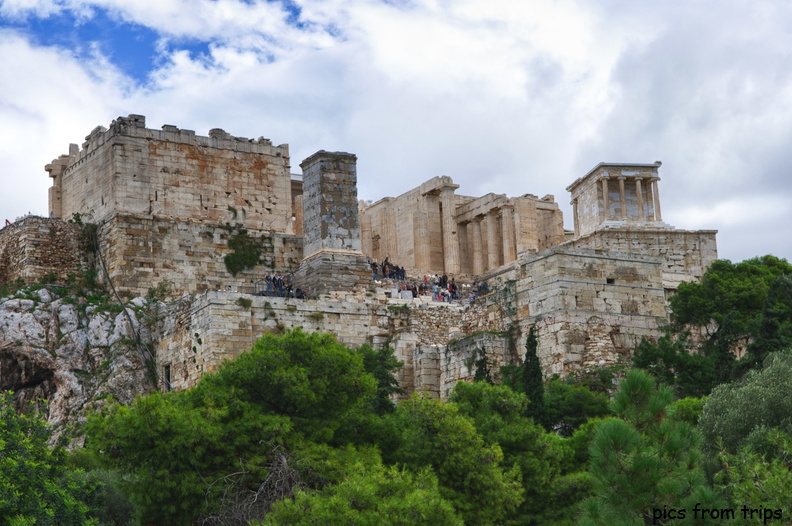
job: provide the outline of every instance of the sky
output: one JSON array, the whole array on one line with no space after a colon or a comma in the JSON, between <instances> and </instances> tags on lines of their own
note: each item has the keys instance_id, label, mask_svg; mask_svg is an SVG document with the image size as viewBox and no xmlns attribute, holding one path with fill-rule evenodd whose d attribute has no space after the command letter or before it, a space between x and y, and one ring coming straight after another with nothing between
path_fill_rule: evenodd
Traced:
<instances>
[{"instance_id":1,"label":"sky","mask_svg":"<svg viewBox=\"0 0 792 526\"><path fill-rule=\"evenodd\" d=\"M792 261L792 4L783 0L688 0L676 2L629 0L141 0L0 0L0 216L11 221L26 214L47 215L48 162L68 152L69 143L81 144L92 129L128 114L144 114L149 129L171 124L204 135L216 127L240 137L267 137L275 144L289 143L293 173L299 173L299 162L320 149L357 154L358 196L369 201L398 195L435 176L448 175L459 185L458 194L554 195L564 212L566 229L573 226L567 186L599 163L661 163L660 196L664 221L680 229L718 229L719 257L736 261L770 253Z\"/></svg>"}]
</instances>

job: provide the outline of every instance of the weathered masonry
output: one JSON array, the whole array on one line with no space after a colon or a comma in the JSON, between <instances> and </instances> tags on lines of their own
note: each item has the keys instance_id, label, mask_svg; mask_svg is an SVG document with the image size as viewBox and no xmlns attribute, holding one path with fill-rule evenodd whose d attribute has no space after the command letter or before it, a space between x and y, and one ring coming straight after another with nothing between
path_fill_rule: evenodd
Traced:
<instances>
[{"instance_id":1,"label":"weathered masonry","mask_svg":"<svg viewBox=\"0 0 792 526\"><path fill-rule=\"evenodd\" d=\"M396 198L384 198L371 205L362 204L361 216L363 252L381 261L387 257L413 271L454 275L479 275L516 261L518 254L525 251L534 252L564 242L564 234L562 213L550 194L540 199L530 194L510 198L502 194L490 194L477 198L455 194L458 187L448 175L434 178Z\"/></svg>"},{"instance_id":2,"label":"weathered masonry","mask_svg":"<svg viewBox=\"0 0 792 526\"><path fill-rule=\"evenodd\" d=\"M662 221L659 191L659 162L647 164L601 163L570 185L574 230L564 230L562 214L553 196L488 194L477 198L457 194L458 187L449 176L436 177L401 195L366 204L357 197L357 156L343 152L319 151L301 162L302 175L291 174L288 144L274 146L269 139L236 137L215 128L206 137L167 124L159 130L145 128L145 117L133 114L92 130L81 147L77 145L45 167L51 178L50 218L28 217L0 230L0 283L66 278L96 257L85 253L85 222L94 223L99 257L117 290L132 298L165 281L173 282L179 300L170 302L156 357L164 388L187 388L222 362L248 349L261 334L296 328L330 332L347 345L391 345L405 365L399 377L403 387L445 397L457 382L472 379L477 361L486 356L492 365L520 364L529 327L538 329L540 357L547 375L627 361L642 338L655 339L667 318L667 297L684 281L698 281L717 255L715 230L680 231ZM408 299L399 289L373 282L366 258L392 261L407 268L408 276L441 273L460 282L487 281L490 289L471 305L434 302L430 296ZM285 274L311 293L308 300L257 296L265 275Z\"/></svg>"},{"instance_id":3,"label":"weathered masonry","mask_svg":"<svg viewBox=\"0 0 792 526\"><path fill-rule=\"evenodd\" d=\"M99 225L102 255L106 261L111 278L120 291L137 296L162 281L171 281L183 292L191 293L217 289L255 292L257 279L266 272L289 272L295 270L302 257L302 232L295 229L302 219L302 210L295 209L302 183L291 175L288 145L274 146L270 140L235 137L220 129L211 130L208 137L198 136L192 131L165 124L161 130L147 129L142 115L131 115L114 120L109 128L97 127L87 137L81 148L72 144L67 155L61 156L45 167L53 181L50 191L50 214L52 218L72 219L75 215ZM248 248L252 242L260 247L259 263L231 275L224 261L225 256Z\"/></svg>"}]
</instances>

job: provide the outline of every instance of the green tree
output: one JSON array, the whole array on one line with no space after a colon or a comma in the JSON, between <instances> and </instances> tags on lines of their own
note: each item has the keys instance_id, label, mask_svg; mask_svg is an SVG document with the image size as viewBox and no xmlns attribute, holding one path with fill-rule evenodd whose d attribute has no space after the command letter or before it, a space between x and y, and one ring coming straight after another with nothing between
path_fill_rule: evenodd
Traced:
<instances>
[{"instance_id":1,"label":"green tree","mask_svg":"<svg viewBox=\"0 0 792 526\"><path fill-rule=\"evenodd\" d=\"M678 329L688 325L703 328L712 338L716 338L718 330L727 316L732 315L733 333L740 335L752 334L771 285L779 276L792 274L792 266L785 260L768 255L734 264L727 260L717 260L706 271L700 283L686 282L681 283L676 294L671 298L672 322Z\"/></svg>"},{"instance_id":2,"label":"green tree","mask_svg":"<svg viewBox=\"0 0 792 526\"><path fill-rule=\"evenodd\" d=\"M514 468L505 473L502 466L503 454L499 444L486 444L471 420L463 416L455 405L442 403L438 400L425 398L416 395L400 403L394 416L401 432L401 442L395 455L396 460L415 472L431 466L439 481L441 495L452 504L457 512L468 524L489 524L500 520L510 515L522 501L522 489L519 478L519 472Z\"/></svg>"},{"instance_id":3,"label":"green tree","mask_svg":"<svg viewBox=\"0 0 792 526\"><path fill-rule=\"evenodd\" d=\"M224 362L215 373L204 376L195 388L184 392L157 393L139 398L130 406L114 405L88 421L88 443L110 466L131 475L128 490L142 521L176 525L187 524L221 505L221 493L210 489L224 486L224 481L233 476L238 492L255 491L266 478L271 464L281 447L293 452L314 441L330 441L349 413L366 410L376 388L376 380L364 371L362 356L337 343L331 336L305 333L295 330L281 336L265 336L234 361Z\"/></svg>"},{"instance_id":4,"label":"green tree","mask_svg":"<svg viewBox=\"0 0 792 526\"><path fill-rule=\"evenodd\" d=\"M299 328L279 336L268 334L259 339L249 352L244 353L234 360L224 363L215 374L206 376L189 394L201 404L209 404L218 393L233 393L234 399L253 405L262 412L288 417L296 430L311 440L327 441L331 439L343 416L350 411L359 410L376 393L377 381L365 371L362 356L337 342L332 335L316 333L306 334Z\"/></svg>"},{"instance_id":5,"label":"green tree","mask_svg":"<svg viewBox=\"0 0 792 526\"><path fill-rule=\"evenodd\" d=\"M385 523L396 525L463 525L450 503L441 496L436 475L427 467L415 472L401 470L394 466L384 467L377 454L355 454L355 462L344 468L344 477L335 483L327 485L320 489L301 489L291 498L275 503L261 525L282 525L343 524L376 525Z\"/></svg>"},{"instance_id":6,"label":"green tree","mask_svg":"<svg viewBox=\"0 0 792 526\"><path fill-rule=\"evenodd\" d=\"M685 422L693 426L697 426L700 417L707 400L707 397L698 398L689 397L677 400L669 406L668 417L674 421L679 422Z\"/></svg>"},{"instance_id":7,"label":"green tree","mask_svg":"<svg viewBox=\"0 0 792 526\"><path fill-rule=\"evenodd\" d=\"M773 454L763 454L747 446L738 454L730 454L723 450L716 456L724 468L714 477L720 488L730 497L732 508L739 509L743 506L758 510L762 508L773 511L779 510L781 514L789 514L789 490L792 486L792 469L789 462L792 457L792 436L777 429L772 429L766 436L773 450ZM737 520L734 524L756 524L756 520L749 520L738 513Z\"/></svg>"},{"instance_id":8,"label":"green tree","mask_svg":"<svg viewBox=\"0 0 792 526\"><path fill-rule=\"evenodd\" d=\"M643 339L634 353L633 365L650 373L663 383L673 387L678 397L698 397L707 395L717 384L715 378L715 361L713 356L707 356L702 353L691 351L690 346L684 336L679 337L667 334L658 338L657 345Z\"/></svg>"},{"instance_id":9,"label":"green tree","mask_svg":"<svg viewBox=\"0 0 792 526\"><path fill-rule=\"evenodd\" d=\"M704 397L717 385L742 377L746 371L760 366L765 355L792 345L792 264L769 255L734 264L727 260L718 260L706 271L700 283L681 283L677 292L670 300L671 322L664 337L655 345L644 341L636 351L634 365L649 371L664 382L674 386L679 396ZM747 348L747 352L742 360L735 360L736 351Z\"/></svg>"},{"instance_id":10,"label":"green tree","mask_svg":"<svg viewBox=\"0 0 792 526\"><path fill-rule=\"evenodd\" d=\"M19 524L33 524L45 526L96 524L95 520L89 519L89 508L83 501L89 497L93 488L86 484L80 473L73 473L67 467L65 450L62 443L51 448L48 443L51 436L46 423L35 413L32 406L28 408L29 414L19 414L15 409L11 392L0 392L0 526Z\"/></svg>"},{"instance_id":11,"label":"green tree","mask_svg":"<svg viewBox=\"0 0 792 526\"><path fill-rule=\"evenodd\" d=\"M534 419L534 421L542 425L546 423L543 376L540 362L537 354L538 342L535 331L535 327L531 326L526 341L526 352L524 360L522 375L522 381L525 392L530 403L526 410L526 415Z\"/></svg>"},{"instance_id":12,"label":"green tree","mask_svg":"<svg viewBox=\"0 0 792 526\"><path fill-rule=\"evenodd\" d=\"M395 395L400 395L406 393L399 385L394 372L403 366L403 362L395 358L393 347L385 347L375 350L371 345L367 344L358 348L356 352L362 356L364 369L374 377L377 383L376 394L371 400L374 413L381 415L395 411L395 405L391 398Z\"/></svg>"},{"instance_id":13,"label":"green tree","mask_svg":"<svg viewBox=\"0 0 792 526\"><path fill-rule=\"evenodd\" d=\"M610 411L608 398L605 394L593 392L584 386L575 384L559 378L554 378L545 384L544 400L545 404L545 410L548 427L563 437L570 437L578 427L590 419L608 415Z\"/></svg>"},{"instance_id":14,"label":"green tree","mask_svg":"<svg viewBox=\"0 0 792 526\"><path fill-rule=\"evenodd\" d=\"M668 508L692 510L696 503L711 509L720 506L721 501L717 493L707 486L701 465L702 457L699 447L701 436L692 426L683 422L675 422L665 417L666 410L673 398L672 390L666 386L655 387L653 378L643 371L633 370L628 373L613 398L612 409L619 419L605 421L598 425L590 449L591 457L589 469L595 480L595 496L585 501L582 507L583 524L650 524L658 510ZM680 524L709 524L708 520L688 514L686 519L674 522Z\"/></svg>"},{"instance_id":15,"label":"green tree","mask_svg":"<svg viewBox=\"0 0 792 526\"><path fill-rule=\"evenodd\" d=\"M514 524L544 524L549 522L560 524L564 518L571 521L580 491L590 487L576 476L566 477L562 470L572 452L563 439L554 433L548 433L524 414L529 403L525 395L514 391L506 386L494 386L484 382L457 382L449 400L459 409L460 413L473 421L476 429L488 445L499 445L504 454L503 463L506 469L515 468L519 470L525 492L525 500L509 518Z\"/></svg>"},{"instance_id":16,"label":"green tree","mask_svg":"<svg viewBox=\"0 0 792 526\"><path fill-rule=\"evenodd\" d=\"M749 344L744 361L749 368L759 368L768 354L774 352L792 348L792 275L787 274L779 277L772 283L769 290L762 309L755 339Z\"/></svg>"},{"instance_id":17,"label":"green tree","mask_svg":"<svg viewBox=\"0 0 792 526\"><path fill-rule=\"evenodd\" d=\"M741 450L753 433L764 433L767 429L777 427L788 433L792 433L792 352L778 352L767 356L763 369L749 372L741 382L721 385L714 389L708 399L701 414L698 427L704 435L707 452L715 453L718 449L717 442L720 438L726 451L735 454Z\"/></svg>"}]
</instances>

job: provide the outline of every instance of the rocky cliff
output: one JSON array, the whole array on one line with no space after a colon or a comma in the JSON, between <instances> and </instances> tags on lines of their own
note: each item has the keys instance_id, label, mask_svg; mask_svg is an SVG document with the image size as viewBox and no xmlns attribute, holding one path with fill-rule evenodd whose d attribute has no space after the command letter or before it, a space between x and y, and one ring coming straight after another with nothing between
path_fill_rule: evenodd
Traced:
<instances>
[{"instance_id":1,"label":"rocky cliff","mask_svg":"<svg viewBox=\"0 0 792 526\"><path fill-rule=\"evenodd\" d=\"M110 398L128 404L137 394L153 390L155 383L147 365L151 340L151 327L154 322L155 306L140 297L123 307L96 296L75 297L72 290L50 285L22 289L10 296L0 299L0 389L13 391L18 410L25 410L28 401L34 401L54 428L56 437L71 433L92 407Z\"/></svg>"}]
</instances>

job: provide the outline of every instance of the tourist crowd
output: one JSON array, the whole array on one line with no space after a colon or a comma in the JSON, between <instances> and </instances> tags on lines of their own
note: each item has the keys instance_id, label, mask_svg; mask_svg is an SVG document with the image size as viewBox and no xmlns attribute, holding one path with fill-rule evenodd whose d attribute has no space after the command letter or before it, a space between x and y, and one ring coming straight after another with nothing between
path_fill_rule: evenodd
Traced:
<instances>
[{"instance_id":1,"label":"tourist crowd","mask_svg":"<svg viewBox=\"0 0 792 526\"><path fill-rule=\"evenodd\" d=\"M379 278L393 280L395 288L403 292L408 291L412 292L412 297L431 295L434 301L450 302L466 300L470 303L474 302L478 291L485 292L486 283L478 287L472 287L466 284L460 285L456 283L455 278L449 279L447 275L425 275L421 278L408 280L404 267L391 263L387 257L380 263L375 259L368 258L368 263L372 272L372 278L376 283L380 284ZM472 288L468 291L461 290L464 288Z\"/></svg>"},{"instance_id":2,"label":"tourist crowd","mask_svg":"<svg viewBox=\"0 0 792 526\"><path fill-rule=\"evenodd\" d=\"M278 274L273 276L267 275L261 283L264 286L259 290L258 295L263 296L269 296L286 297L300 299L306 299L306 292L299 287L294 287L292 283L292 279L291 275L285 275Z\"/></svg>"}]
</instances>

